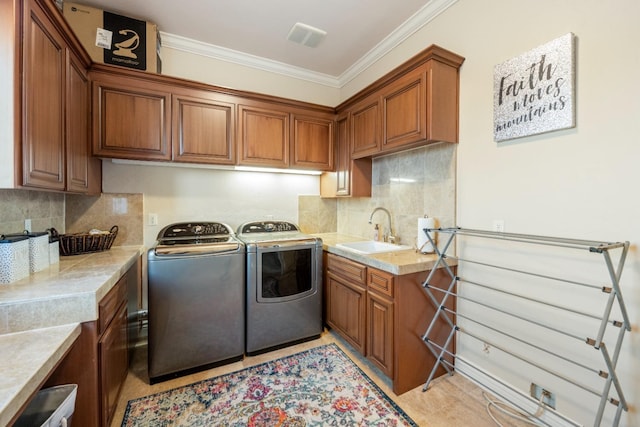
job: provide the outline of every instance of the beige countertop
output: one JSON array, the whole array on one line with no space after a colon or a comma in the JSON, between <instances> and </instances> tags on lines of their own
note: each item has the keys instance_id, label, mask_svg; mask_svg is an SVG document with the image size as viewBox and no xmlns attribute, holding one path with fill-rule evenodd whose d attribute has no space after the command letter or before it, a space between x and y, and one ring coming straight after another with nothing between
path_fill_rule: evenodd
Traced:
<instances>
[{"instance_id":1,"label":"beige countertop","mask_svg":"<svg viewBox=\"0 0 640 427\"><path fill-rule=\"evenodd\" d=\"M60 256L60 264L54 264L44 270L30 275L26 278L14 283L0 285L0 334L24 331L39 328L46 328L52 326L96 320L98 316L98 303L143 252L143 248L139 246L113 247L108 251L72 256Z\"/></svg>"},{"instance_id":2,"label":"beige countertop","mask_svg":"<svg viewBox=\"0 0 640 427\"><path fill-rule=\"evenodd\" d=\"M313 235L322 239L323 243L323 249L328 252L348 258L352 260L390 273L396 275L404 275L433 269L437 263L438 256L434 254L422 254L413 249L374 254L362 254L337 246L340 243L344 243L360 241L366 241L367 239L351 235L335 233L319 233ZM450 258L449 259L449 265L455 265Z\"/></svg>"},{"instance_id":3,"label":"beige countertop","mask_svg":"<svg viewBox=\"0 0 640 427\"><path fill-rule=\"evenodd\" d=\"M80 335L80 323L98 319L98 303L144 252L144 248L140 246L122 247L113 247L108 251L60 258L60 263L12 284L0 284L0 425L6 425L44 381Z\"/></svg>"},{"instance_id":4,"label":"beige countertop","mask_svg":"<svg viewBox=\"0 0 640 427\"><path fill-rule=\"evenodd\" d=\"M37 329L21 332L0 335L0 426L6 426L13 417L35 392L70 348L80 334L80 323Z\"/></svg>"}]
</instances>

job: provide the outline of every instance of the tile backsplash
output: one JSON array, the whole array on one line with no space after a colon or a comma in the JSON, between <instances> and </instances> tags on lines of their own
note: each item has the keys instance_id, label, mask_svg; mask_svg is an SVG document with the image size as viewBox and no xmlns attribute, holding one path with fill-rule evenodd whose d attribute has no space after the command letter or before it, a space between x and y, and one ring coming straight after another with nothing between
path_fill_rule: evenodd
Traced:
<instances>
[{"instance_id":1,"label":"tile backsplash","mask_svg":"<svg viewBox=\"0 0 640 427\"><path fill-rule=\"evenodd\" d=\"M85 232L93 228L108 230L115 224L119 229L114 245L120 246L129 245L139 245L143 243L143 194L103 194L99 196L89 196L19 189L0 189L0 234L20 233L25 229L25 219L31 219L31 231L43 231L51 227L56 228L60 234Z\"/></svg>"},{"instance_id":2,"label":"tile backsplash","mask_svg":"<svg viewBox=\"0 0 640 427\"><path fill-rule=\"evenodd\" d=\"M118 225L118 234L114 242L115 246L138 245L143 244L143 194L104 193L99 196L66 195L66 233L82 233L93 229L110 230L113 225Z\"/></svg>"},{"instance_id":3,"label":"tile backsplash","mask_svg":"<svg viewBox=\"0 0 640 427\"><path fill-rule=\"evenodd\" d=\"M300 195L298 198L298 224L302 232L311 234L314 233L320 233L335 232L337 229L338 218L337 217L337 199L320 198L319 196Z\"/></svg>"},{"instance_id":4,"label":"tile backsplash","mask_svg":"<svg viewBox=\"0 0 640 427\"><path fill-rule=\"evenodd\" d=\"M350 198L338 199L337 210L339 218L337 232L354 235L369 239L373 237L374 223L387 228L388 221L384 212L376 212L372 220L372 224L367 223L375 207L384 207L390 211L394 234L400 238L400 244L415 245L418 232L417 219L426 215L436 218L436 226L455 226L456 186L456 145L441 143L374 159L372 177L372 196L368 198Z\"/></svg>"},{"instance_id":5,"label":"tile backsplash","mask_svg":"<svg viewBox=\"0 0 640 427\"><path fill-rule=\"evenodd\" d=\"M0 234L19 233L25 229L25 219L31 219L31 231L43 231L49 228L53 227L61 233L65 233L65 195L61 193L27 190L0 189Z\"/></svg>"}]
</instances>

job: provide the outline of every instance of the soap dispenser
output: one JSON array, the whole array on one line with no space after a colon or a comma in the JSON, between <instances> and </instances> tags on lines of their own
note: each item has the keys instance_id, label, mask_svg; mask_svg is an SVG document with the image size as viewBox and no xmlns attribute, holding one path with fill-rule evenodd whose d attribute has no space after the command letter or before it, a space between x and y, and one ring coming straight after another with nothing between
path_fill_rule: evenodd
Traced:
<instances>
[{"instance_id":1,"label":"soap dispenser","mask_svg":"<svg viewBox=\"0 0 640 427\"><path fill-rule=\"evenodd\" d=\"M376 224L375 225L373 236L373 240L375 241L379 241L379 226L380 225Z\"/></svg>"}]
</instances>

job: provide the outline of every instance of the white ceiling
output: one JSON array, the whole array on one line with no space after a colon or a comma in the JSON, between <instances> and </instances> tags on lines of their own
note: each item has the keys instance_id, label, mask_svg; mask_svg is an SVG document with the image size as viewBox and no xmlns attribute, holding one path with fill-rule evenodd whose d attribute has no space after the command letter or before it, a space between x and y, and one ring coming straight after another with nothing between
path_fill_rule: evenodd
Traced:
<instances>
[{"instance_id":1,"label":"white ceiling","mask_svg":"<svg viewBox=\"0 0 640 427\"><path fill-rule=\"evenodd\" d=\"M77 2L124 15L156 23L162 35L162 46L185 49L235 62L277 69L282 73L307 74L306 78L339 82L348 78L348 74L356 74L424 25L457 0L217 0L137 0L78 0ZM287 40L288 32L297 21L327 31L327 37L314 49Z\"/></svg>"}]
</instances>

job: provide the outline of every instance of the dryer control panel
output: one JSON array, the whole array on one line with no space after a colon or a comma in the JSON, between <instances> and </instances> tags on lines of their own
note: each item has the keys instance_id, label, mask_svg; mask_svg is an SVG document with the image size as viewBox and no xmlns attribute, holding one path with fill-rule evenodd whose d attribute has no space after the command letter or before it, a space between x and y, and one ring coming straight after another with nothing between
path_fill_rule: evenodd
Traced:
<instances>
[{"instance_id":1,"label":"dryer control panel","mask_svg":"<svg viewBox=\"0 0 640 427\"><path fill-rule=\"evenodd\" d=\"M261 233L280 232L293 232L300 231L298 227L294 224L289 222L283 221L266 221L262 222L255 222L243 224L237 233L242 234Z\"/></svg>"}]
</instances>

